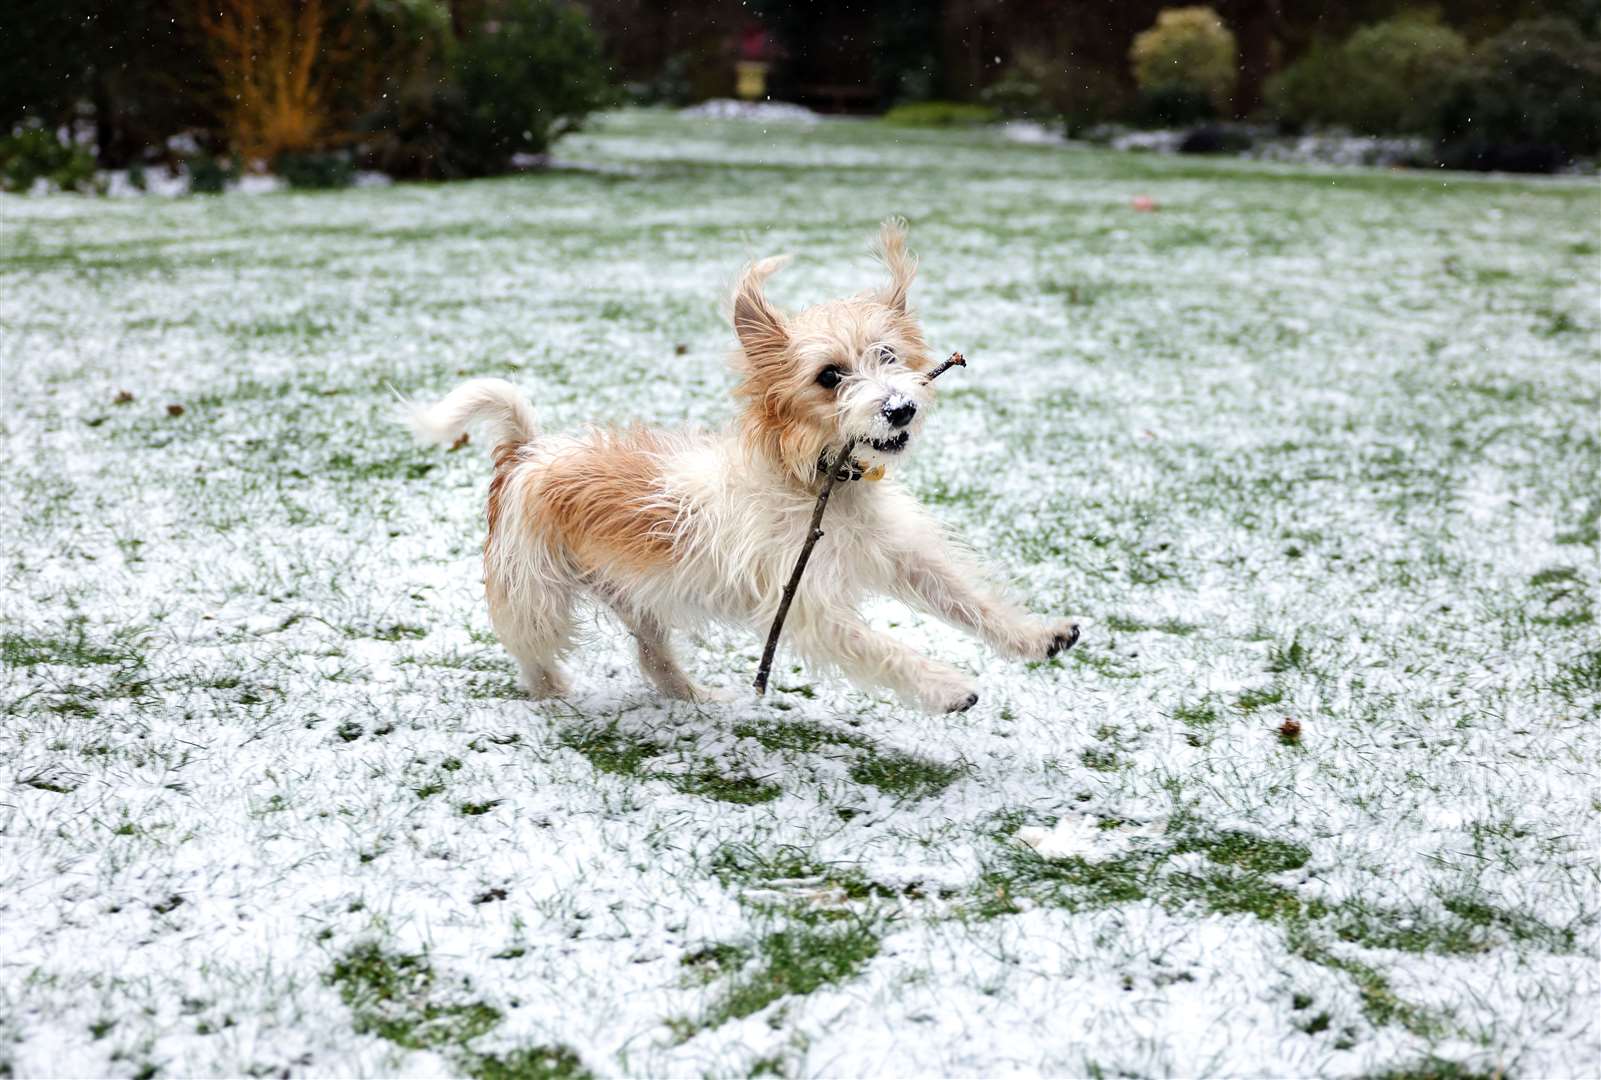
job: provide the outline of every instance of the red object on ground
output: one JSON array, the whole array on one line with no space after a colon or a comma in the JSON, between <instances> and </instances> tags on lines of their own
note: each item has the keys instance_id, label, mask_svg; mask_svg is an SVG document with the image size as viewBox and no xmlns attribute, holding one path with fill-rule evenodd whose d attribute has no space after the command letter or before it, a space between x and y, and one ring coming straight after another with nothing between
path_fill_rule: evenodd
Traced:
<instances>
[{"instance_id":1,"label":"red object on ground","mask_svg":"<svg viewBox=\"0 0 1601 1080\"><path fill-rule=\"evenodd\" d=\"M1146 195L1139 195L1132 198L1131 205L1135 211L1148 212L1156 211L1159 207L1155 200Z\"/></svg>"}]
</instances>

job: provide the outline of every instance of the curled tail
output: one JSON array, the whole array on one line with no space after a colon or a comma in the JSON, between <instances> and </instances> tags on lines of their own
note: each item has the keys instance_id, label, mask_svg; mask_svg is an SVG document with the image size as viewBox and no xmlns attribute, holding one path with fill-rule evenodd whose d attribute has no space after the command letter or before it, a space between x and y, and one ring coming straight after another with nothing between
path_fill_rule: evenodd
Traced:
<instances>
[{"instance_id":1,"label":"curled tail","mask_svg":"<svg viewBox=\"0 0 1601 1080\"><path fill-rule=\"evenodd\" d=\"M507 444L518 445L531 441L536 435L536 423L531 405L521 391L503 379L483 378L466 381L434 406L416 406L411 410L409 418L412 429L423 440L443 444L451 444L473 423L485 423L490 448Z\"/></svg>"}]
</instances>

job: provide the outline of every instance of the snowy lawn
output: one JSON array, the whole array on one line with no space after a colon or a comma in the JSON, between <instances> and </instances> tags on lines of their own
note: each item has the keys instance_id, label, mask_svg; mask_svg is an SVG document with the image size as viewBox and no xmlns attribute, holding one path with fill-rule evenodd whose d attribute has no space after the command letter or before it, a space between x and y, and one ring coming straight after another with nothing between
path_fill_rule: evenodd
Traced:
<instances>
[{"instance_id":1,"label":"snowy lawn","mask_svg":"<svg viewBox=\"0 0 1601 1080\"><path fill-rule=\"evenodd\" d=\"M560 147L575 169L486 183L174 200L3 199L0 247L0 560L0 1075L873 1075L894 1074L1594 1076L1601 1065L1598 579L1601 191L1595 184L1304 169L1015 145L990 136L617 115ZM532 705L487 627L478 564L488 466L481 447L428 451L393 426L390 390L437 396L465 375L504 374L526 387L552 430L601 419L720 424L730 413L718 297L746 257L797 252L772 294L792 305L877 282L863 249L879 218L906 214L925 269L913 294L936 352L965 351L905 481L1009 576L1037 611L1085 616L1085 641L1049 665L1000 663L956 633L892 607L873 614L905 639L977 672L982 700L967 715L930 718L811 677L784 657L766 702L747 694L761 642L733 634L685 644L700 678L743 694L719 707L670 705L645 688L622 631L604 619L572 664L573 699Z\"/></svg>"}]
</instances>

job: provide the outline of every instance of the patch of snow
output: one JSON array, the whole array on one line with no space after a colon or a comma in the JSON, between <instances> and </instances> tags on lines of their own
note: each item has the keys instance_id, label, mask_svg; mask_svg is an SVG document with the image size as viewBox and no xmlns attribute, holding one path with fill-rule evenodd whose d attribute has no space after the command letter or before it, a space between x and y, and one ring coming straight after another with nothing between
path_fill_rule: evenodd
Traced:
<instances>
[{"instance_id":1,"label":"patch of snow","mask_svg":"<svg viewBox=\"0 0 1601 1080\"><path fill-rule=\"evenodd\" d=\"M1004 138L1009 141L1031 145L1061 145L1066 143L1067 139L1058 129L1033 121L1018 120L1000 124L1000 130Z\"/></svg>"},{"instance_id":2,"label":"patch of snow","mask_svg":"<svg viewBox=\"0 0 1601 1080\"><path fill-rule=\"evenodd\" d=\"M813 124L819 122L820 116L811 110L793 103L766 101L753 102L734 99L711 99L680 110L679 115L724 120Z\"/></svg>"},{"instance_id":3,"label":"patch of snow","mask_svg":"<svg viewBox=\"0 0 1601 1080\"><path fill-rule=\"evenodd\" d=\"M1168 821L1163 817L1142 824L1122 823L1108 827L1094 814L1063 815L1052 828L1029 826L1018 828L1016 841L1047 858L1079 857L1091 862L1100 861L1123 854L1131 848L1159 839L1166 833Z\"/></svg>"}]
</instances>

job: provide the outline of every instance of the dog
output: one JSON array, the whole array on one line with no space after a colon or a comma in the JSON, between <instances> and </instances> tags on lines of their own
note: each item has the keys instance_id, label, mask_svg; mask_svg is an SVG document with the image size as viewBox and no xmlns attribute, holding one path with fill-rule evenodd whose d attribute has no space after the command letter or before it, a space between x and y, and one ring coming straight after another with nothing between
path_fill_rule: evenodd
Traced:
<instances>
[{"instance_id":1,"label":"dog","mask_svg":"<svg viewBox=\"0 0 1601 1080\"><path fill-rule=\"evenodd\" d=\"M574 434L541 434L528 398L504 379L476 379L464 383L436 405L412 412L412 427L426 440L449 445L475 423L486 426L493 449L483 566L489 613L496 634L521 667L527 691L536 698L568 694L560 659L575 646L575 608L586 597L611 610L636 640L641 672L664 696L689 701L716 700L686 674L671 642L672 630L716 621L765 633L808 532L825 466L854 437L849 481L835 484L823 538L796 593L787 625L789 640L809 664L841 674L861 688L888 688L907 704L935 713L964 712L979 700L972 678L870 627L857 610L869 595L887 595L970 632L1010 659L1043 661L1074 645L1081 631L1072 620L1036 618L984 581L982 570L893 477L875 482L917 442L935 399L929 350L908 298L918 261L907 249L905 223L885 221L873 250L889 280L873 290L785 315L765 297L764 283L788 258L767 258L744 267L731 296L738 418L723 432L599 426Z\"/></svg>"}]
</instances>

